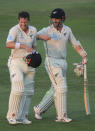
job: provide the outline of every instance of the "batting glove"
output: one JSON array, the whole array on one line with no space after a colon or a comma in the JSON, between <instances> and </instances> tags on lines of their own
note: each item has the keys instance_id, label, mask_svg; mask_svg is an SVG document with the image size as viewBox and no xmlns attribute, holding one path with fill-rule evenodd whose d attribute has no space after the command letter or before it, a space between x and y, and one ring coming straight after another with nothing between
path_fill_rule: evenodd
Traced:
<instances>
[{"instance_id":1,"label":"batting glove","mask_svg":"<svg viewBox=\"0 0 95 131\"><path fill-rule=\"evenodd\" d=\"M82 63L83 64L87 64L88 62L88 60L86 56L84 58L83 56Z\"/></svg>"}]
</instances>

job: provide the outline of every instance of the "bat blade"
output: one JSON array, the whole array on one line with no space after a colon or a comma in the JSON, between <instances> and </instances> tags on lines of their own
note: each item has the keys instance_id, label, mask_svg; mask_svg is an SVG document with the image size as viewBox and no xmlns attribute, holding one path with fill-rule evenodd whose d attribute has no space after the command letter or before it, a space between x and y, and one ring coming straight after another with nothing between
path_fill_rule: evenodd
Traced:
<instances>
[{"instance_id":1,"label":"bat blade","mask_svg":"<svg viewBox=\"0 0 95 131\"><path fill-rule=\"evenodd\" d=\"M88 84L87 75L86 64L84 64L84 103L85 107L86 115L90 115L91 113L90 108L89 97L88 88Z\"/></svg>"}]
</instances>

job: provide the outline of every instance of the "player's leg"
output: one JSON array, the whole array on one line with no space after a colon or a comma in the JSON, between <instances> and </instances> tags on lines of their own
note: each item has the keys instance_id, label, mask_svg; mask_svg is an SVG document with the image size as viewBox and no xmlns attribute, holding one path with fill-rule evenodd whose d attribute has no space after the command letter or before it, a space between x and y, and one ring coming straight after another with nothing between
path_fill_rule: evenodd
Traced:
<instances>
[{"instance_id":1,"label":"player's leg","mask_svg":"<svg viewBox=\"0 0 95 131\"><path fill-rule=\"evenodd\" d=\"M36 106L34 106L35 116L36 119L42 119L41 114L44 113L50 108L54 101L53 98L54 92L54 88L51 86L50 90L46 92L45 96L43 98L40 103L41 104L39 104Z\"/></svg>"},{"instance_id":2,"label":"player's leg","mask_svg":"<svg viewBox=\"0 0 95 131\"><path fill-rule=\"evenodd\" d=\"M25 87L23 95L21 101L19 110L18 119L19 121L23 121L23 124L31 124L31 121L28 120L29 108L30 108L31 100L32 97L34 93L34 78L35 70L34 70L30 72L28 72L25 76L24 85Z\"/></svg>"},{"instance_id":3,"label":"player's leg","mask_svg":"<svg viewBox=\"0 0 95 131\"><path fill-rule=\"evenodd\" d=\"M19 107L21 101L22 95L24 91L24 90L23 75L19 68L15 66L14 62L15 64L14 60L12 63L11 61L11 64L9 68L11 81L11 91L9 99L9 104L7 116L7 120L8 120L10 124L17 124L16 118L17 118Z\"/></svg>"},{"instance_id":4,"label":"player's leg","mask_svg":"<svg viewBox=\"0 0 95 131\"><path fill-rule=\"evenodd\" d=\"M53 96L54 94L54 89L52 85L51 86L51 87L49 91L47 91L45 95L41 101L40 104L39 104L36 106L34 106L35 116L36 119L42 119L42 118L41 114L46 112L52 105L54 102ZM48 74L49 74L49 73L48 67L45 61L45 67Z\"/></svg>"},{"instance_id":5,"label":"player's leg","mask_svg":"<svg viewBox=\"0 0 95 131\"><path fill-rule=\"evenodd\" d=\"M31 121L28 120L29 107L31 102L31 94L30 96L25 94L23 94L20 105L19 109L18 118L17 116L17 121L21 122L19 123L27 124L31 124Z\"/></svg>"},{"instance_id":6,"label":"player's leg","mask_svg":"<svg viewBox=\"0 0 95 131\"><path fill-rule=\"evenodd\" d=\"M67 118L67 91L65 83L65 79L64 81L65 78L61 79L63 78L61 77L56 79L59 79L61 85L58 84L58 80L57 82L58 86L55 90L56 90L55 93L54 97L55 95L55 100L54 98L57 113L57 118L59 121L64 119L62 118ZM65 87L63 89L63 85L64 83ZM62 80L62 83L61 81Z\"/></svg>"},{"instance_id":7,"label":"player's leg","mask_svg":"<svg viewBox=\"0 0 95 131\"><path fill-rule=\"evenodd\" d=\"M42 113L48 110L49 107L53 104L54 100L53 101L54 90L52 86L51 86L50 90L46 92L46 94L43 98L39 105L40 109L40 113Z\"/></svg>"},{"instance_id":8,"label":"player's leg","mask_svg":"<svg viewBox=\"0 0 95 131\"><path fill-rule=\"evenodd\" d=\"M67 89L66 78L65 74L66 70L65 67L66 69L65 65L62 70L62 68L58 68L51 66L53 67L48 66L49 70L49 73L50 79L54 87L55 91L54 97L55 99L54 98L55 104L57 115L58 121L62 121L69 122L72 120L68 118L67 117L67 101L66 103L67 98L66 100L67 94Z\"/></svg>"}]
</instances>

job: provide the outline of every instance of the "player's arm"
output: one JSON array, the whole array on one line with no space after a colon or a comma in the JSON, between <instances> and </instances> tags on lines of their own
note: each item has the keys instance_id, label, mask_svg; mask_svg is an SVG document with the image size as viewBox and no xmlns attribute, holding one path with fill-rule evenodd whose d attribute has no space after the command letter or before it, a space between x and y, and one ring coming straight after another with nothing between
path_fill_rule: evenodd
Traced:
<instances>
[{"instance_id":1,"label":"player's arm","mask_svg":"<svg viewBox=\"0 0 95 131\"><path fill-rule=\"evenodd\" d=\"M28 52L32 52L33 49L29 47L23 43L17 42L15 42L17 38L17 32L18 34L17 28L14 27L10 29L6 42L6 48L17 49L24 49Z\"/></svg>"},{"instance_id":2,"label":"player's arm","mask_svg":"<svg viewBox=\"0 0 95 131\"><path fill-rule=\"evenodd\" d=\"M44 28L42 29L38 32L37 33L37 38L38 40L42 40L46 41L51 39L51 38L48 34L48 28Z\"/></svg>"},{"instance_id":3,"label":"player's arm","mask_svg":"<svg viewBox=\"0 0 95 131\"><path fill-rule=\"evenodd\" d=\"M37 39L40 40L45 40L46 41L51 39L51 37L47 35L37 35Z\"/></svg>"},{"instance_id":4,"label":"player's arm","mask_svg":"<svg viewBox=\"0 0 95 131\"><path fill-rule=\"evenodd\" d=\"M6 48L17 49L24 49L28 52L32 52L33 49L23 44L17 42L17 43L12 41L11 42L7 42L6 44Z\"/></svg>"},{"instance_id":5,"label":"player's arm","mask_svg":"<svg viewBox=\"0 0 95 131\"><path fill-rule=\"evenodd\" d=\"M88 60L87 59L87 54L85 50L83 48L79 41L77 41L70 28L70 32L69 37L70 35L69 39L72 44L72 45L77 53L82 57L82 60L83 64L87 64Z\"/></svg>"},{"instance_id":6,"label":"player's arm","mask_svg":"<svg viewBox=\"0 0 95 131\"><path fill-rule=\"evenodd\" d=\"M83 49L81 45L78 45L74 47L74 48L79 55L80 53L80 57L81 56L83 60L83 64L87 64L88 60L87 59L87 54L85 50Z\"/></svg>"},{"instance_id":7,"label":"player's arm","mask_svg":"<svg viewBox=\"0 0 95 131\"><path fill-rule=\"evenodd\" d=\"M81 54L79 55L83 58L87 57L87 53L86 52L81 45L76 45L74 48L78 54Z\"/></svg>"}]
</instances>

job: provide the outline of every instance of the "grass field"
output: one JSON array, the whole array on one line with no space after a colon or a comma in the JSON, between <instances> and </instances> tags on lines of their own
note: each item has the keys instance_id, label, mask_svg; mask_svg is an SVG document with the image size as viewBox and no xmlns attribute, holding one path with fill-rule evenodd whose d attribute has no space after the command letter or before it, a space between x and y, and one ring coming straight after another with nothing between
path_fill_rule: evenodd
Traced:
<instances>
[{"instance_id":1,"label":"grass field","mask_svg":"<svg viewBox=\"0 0 95 131\"><path fill-rule=\"evenodd\" d=\"M0 131L32 131L52 131L63 131L95 131L95 59L94 61L95 47L95 0L41 0L0 0ZM41 66L37 69L35 79L35 95L34 95L32 100L30 112L29 119L33 121L33 124L29 125L21 125L13 126L9 125L6 119L6 115L8 106L8 101L10 90L10 83L9 74L7 66L7 61L8 57L10 54L10 50L5 48L6 39L7 37L8 31L13 25L17 24L17 16L18 12L22 10L28 10L31 16L31 20L30 24L34 25L39 31L43 26L48 26L49 22L49 14L55 7L59 7L64 9L66 13L67 18L65 22L65 24L70 26L77 39L79 39L81 42L85 50L87 51L88 55L88 77L89 91L91 110L91 114L92 115L88 116L85 115L85 111L83 99L83 78L77 78L73 72L74 67L73 67L72 63L76 62L80 62L81 59L79 55L75 52L71 46L72 45L68 45L68 57L67 55L68 67L67 77L68 83L68 115L73 119L72 123L66 124L68 123L57 123L54 121L56 116L56 114L54 106L51 107L43 116L43 120L39 121L35 120L34 117L33 106L39 102L43 96L45 92L49 89L50 83L49 79L46 73L44 66L44 62L45 54L43 45L41 40L38 43L38 50L41 54L43 59L43 62Z\"/></svg>"}]
</instances>

